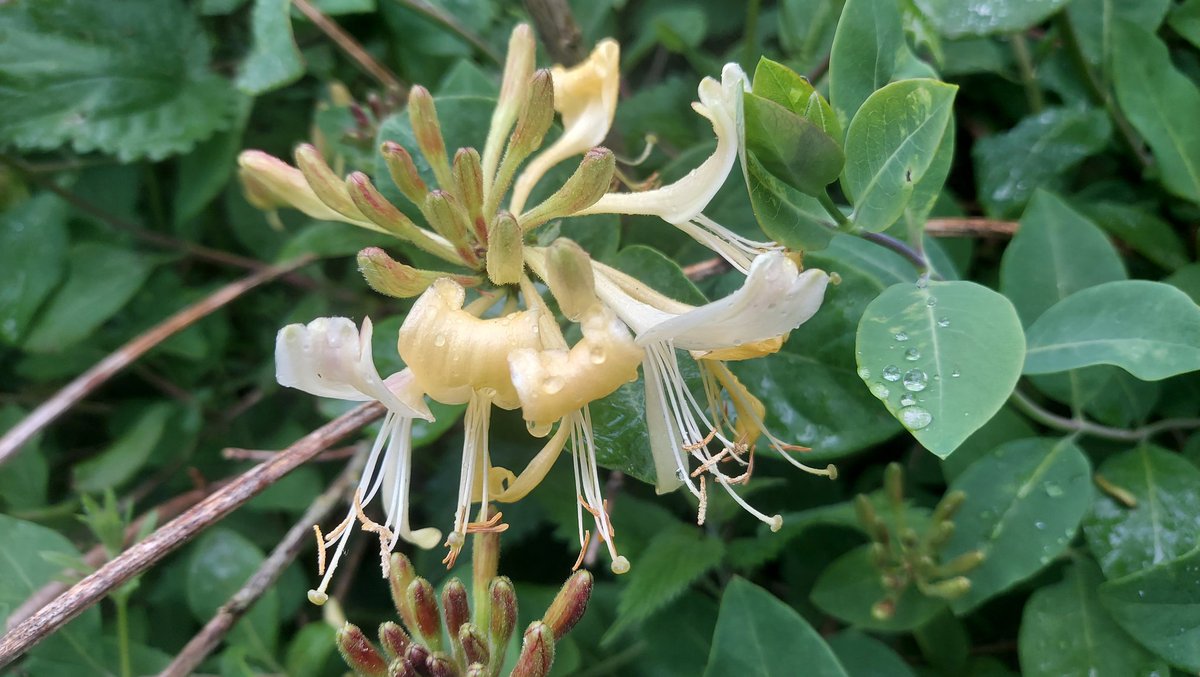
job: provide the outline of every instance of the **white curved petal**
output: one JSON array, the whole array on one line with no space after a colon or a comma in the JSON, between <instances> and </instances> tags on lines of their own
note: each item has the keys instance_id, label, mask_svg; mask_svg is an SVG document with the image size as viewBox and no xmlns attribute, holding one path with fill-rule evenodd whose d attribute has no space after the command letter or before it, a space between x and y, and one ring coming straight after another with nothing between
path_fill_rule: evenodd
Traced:
<instances>
[{"instance_id":1,"label":"white curved petal","mask_svg":"<svg viewBox=\"0 0 1200 677\"><path fill-rule=\"evenodd\" d=\"M295 324L286 326L278 332L276 344L276 378L281 385L296 388L317 396L354 401L378 400L390 410L401 416L432 420L432 416L419 393L413 388L411 372L406 369L384 381L374 366L371 342L373 328L369 318L364 319L361 333L348 317L317 318L306 325Z\"/></svg>"},{"instance_id":2,"label":"white curved petal","mask_svg":"<svg viewBox=\"0 0 1200 677\"><path fill-rule=\"evenodd\" d=\"M722 186L739 154L742 101L746 78L740 67L730 63L724 70L721 84L712 78L704 77L698 88L700 102L692 104L693 109L710 121L717 139L717 147L712 155L678 181L654 190L629 193L609 193L580 214L609 213L655 215L673 224L687 223L701 213Z\"/></svg>"},{"instance_id":3,"label":"white curved petal","mask_svg":"<svg viewBox=\"0 0 1200 677\"><path fill-rule=\"evenodd\" d=\"M809 319L820 307L829 277L824 271L813 269L800 272L794 262L780 252L772 252L756 258L742 287L728 296L661 322L638 334L637 343L641 345L670 340L676 348L688 350L714 350L755 342L785 334Z\"/></svg>"}]
</instances>

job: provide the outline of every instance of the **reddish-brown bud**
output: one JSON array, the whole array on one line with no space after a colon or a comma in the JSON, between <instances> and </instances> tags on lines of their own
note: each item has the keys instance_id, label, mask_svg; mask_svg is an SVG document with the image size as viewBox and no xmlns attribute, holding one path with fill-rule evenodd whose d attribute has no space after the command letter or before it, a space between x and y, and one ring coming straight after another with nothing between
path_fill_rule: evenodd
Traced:
<instances>
[{"instance_id":1,"label":"reddish-brown bud","mask_svg":"<svg viewBox=\"0 0 1200 677\"><path fill-rule=\"evenodd\" d=\"M426 665L426 672L432 677L460 677L461 673L459 672L457 664L449 657L444 654L438 653L434 653L427 658Z\"/></svg>"},{"instance_id":2,"label":"reddish-brown bud","mask_svg":"<svg viewBox=\"0 0 1200 677\"><path fill-rule=\"evenodd\" d=\"M589 571L581 569L573 574L566 582L554 599L543 617L543 621L552 632L555 639L561 639L571 630L586 611L593 585L593 577Z\"/></svg>"},{"instance_id":3,"label":"reddish-brown bud","mask_svg":"<svg viewBox=\"0 0 1200 677\"><path fill-rule=\"evenodd\" d=\"M463 650L466 664L479 663L487 665L490 655L486 639L478 627L473 624L465 624L458 629L458 641Z\"/></svg>"},{"instance_id":4,"label":"reddish-brown bud","mask_svg":"<svg viewBox=\"0 0 1200 677\"><path fill-rule=\"evenodd\" d=\"M358 674L368 677L384 677L387 672L387 664L383 657L376 649L360 628L347 622L336 634L336 641L338 649L346 663Z\"/></svg>"},{"instance_id":5,"label":"reddish-brown bud","mask_svg":"<svg viewBox=\"0 0 1200 677\"><path fill-rule=\"evenodd\" d=\"M526 630L523 639L522 651L515 667L511 673L511 677L546 677L549 673L554 660L555 646L554 636L550 629L543 623L536 621Z\"/></svg>"},{"instance_id":6,"label":"reddish-brown bud","mask_svg":"<svg viewBox=\"0 0 1200 677\"><path fill-rule=\"evenodd\" d=\"M415 570L410 561L404 554L397 552L392 554L389 563L389 587L394 605L398 614L409 632L414 632L416 627L415 618L407 598L407 590L409 586L416 578Z\"/></svg>"},{"instance_id":7,"label":"reddish-brown bud","mask_svg":"<svg viewBox=\"0 0 1200 677\"><path fill-rule=\"evenodd\" d=\"M462 581L457 578L453 578L443 586L442 595L442 607L447 629L451 636L455 636L463 625L470 622L470 611L467 591Z\"/></svg>"},{"instance_id":8,"label":"reddish-brown bud","mask_svg":"<svg viewBox=\"0 0 1200 677\"><path fill-rule=\"evenodd\" d=\"M390 677L421 677L421 675L406 657L398 657L389 664L387 675Z\"/></svg>"},{"instance_id":9,"label":"reddish-brown bud","mask_svg":"<svg viewBox=\"0 0 1200 677\"><path fill-rule=\"evenodd\" d=\"M380 642L389 659L393 660L404 655L408 647L411 643L411 639L399 624L389 621L380 625L379 632Z\"/></svg>"},{"instance_id":10,"label":"reddish-brown bud","mask_svg":"<svg viewBox=\"0 0 1200 677\"><path fill-rule=\"evenodd\" d=\"M428 659L432 654L429 649L422 645L414 643L409 646L404 658L412 667L416 674L426 677L429 671L426 668Z\"/></svg>"},{"instance_id":11,"label":"reddish-brown bud","mask_svg":"<svg viewBox=\"0 0 1200 677\"><path fill-rule=\"evenodd\" d=\"M511 582L507 577L496 577L490 585L491 614L489 632L492 647L506 647L516 625L518 608L515 591Z\"/></svg>"},{"instance_id":12,"label":"reddish-brown bud","mask_svg":"<svg viewBox=\"0 0 1200 677\"><path fill-rule=\"evenodd\" d=\"M381 152L393 181L403 194L415 205L420 206L423 202L428 189L421 177L409 152L405 147L389 140L381 145Z\"/></svg>"},{"instance_id":13,"label":"reddish-brown bud","mask_svg":"<svg viewBox=\"0 0 1200 677\"><path fill-rule=\"evenodd\" d=\"M441 650L441 619L438 611L436 594L429 581L418 576L409 586L406 592L406 598L412 610L415 626L409 628L414 634L419 635L421 641L433 650Z\"/></svg>"}]
</instances>

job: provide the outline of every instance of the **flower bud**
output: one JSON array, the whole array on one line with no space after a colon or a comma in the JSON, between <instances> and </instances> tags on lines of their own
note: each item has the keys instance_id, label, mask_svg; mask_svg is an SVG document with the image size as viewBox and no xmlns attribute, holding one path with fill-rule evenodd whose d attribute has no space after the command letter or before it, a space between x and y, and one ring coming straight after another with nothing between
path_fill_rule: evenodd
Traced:
<instances>
[{"instance_id":1,"label":"flower bud","mask_svg":"<svg viewBox=\"0 0 1200 677\"><path fill-rule=\"evenodd\" d=\"M434 101L428 90L418 84L410 90L408 105L409 116L415 139L418 147L430 165L441 188L450 189L453 185L452 175Z\"/></svg>"},{"instance_id":2,"label":"flower bud","mask_svg":"<svg viewBox=\"0 0 1200 677\"><path fill-rule=\"evenodd\" d=\"M395 659L389 665L387 675L389 677L421 677L420 673L416 670L412 664L407 658L402 656Z\"/></svg>"},{"instance_id":3,"label":"flower bud","mask_svg":"<svg viewBox=\"0 0 1200 677\"><path fill-rule=\"evenodd\" d=\"M420 644L412 643L408 648L404 657L405 661L412 666L413 672L421 677L428 677L429 674L426 668L428 661L432 653L428 648Z\"/></svg>"},{"instance_id":4,"label":"flower bud","mask_svg":"<svg viewBox=\"0 0 1200 677\"><path fill-rule=\"evenodd\" d=\"M904 496L903 484L904 480L902 467L897 463L893 462L888 464L885 469L884 476L884 486L886 494L891 502L898 506L903 504Z\"/></svg>"},{"instance_id":5,"label":"flower bud","mask_svg":"<svg viewBox=\"0 0 1200 677\"><path fill-rule=\"evenodd\" d=\"M593 585L593 578L590 572L586 570L579 570L570 577L556 596L547 610L543 617L543 621L556 639L561 639L571 630L586 611Z\"/></svg>"},{"instance_id":6,"label":"flower bud","mask_svg":"<svg viewBox=\"0 0 1200 677\"><path fill-rule=\"evenodd\" d=\"M410 154L404 146L390 140L382 144L381 152L393 181L403 194L416 206L422 205L428 190L417 169Z\"/></svg>"},{"instance_id":7,"label":"flower bud","mask_svg":"<svg viewBox=\"0 0 1200 677\"><path fill-rule=\"evenodd\" d=\"M387 672L387 664L384 659L361 630L356 626L347 622L336 634L336 641L338 649L346 663L358 674L368 677L384 677Z\"/></svg>"},{"instance_id":8,"label":"flower bud","mask_svg":"<svg viewBox=\"0 0 1200 677\"><path fill-rule=\"evenodd\" d=\"M894 600L890 599L885 599L879 601L871 607L871 614L873 618L879 621L885 621L890 619L894 616L896 609L896 604Z\"/></svg>"},{"instance_id":9,"label":"flower bud","mask_svg":"<svg viewBox=\"0 0 1200 677\"><path fill-rule=\"evenodd\" d=\"M524 268L523 247L523 233L522 228L508 211L500 211L488 230L487 239L488 245L486 257L486 266L489 279L495 284L499 285L519 283Z\"/></svg>"},{"instance_id":10,"label":"flower bud","mask_svg":"<svg viewBox=\"0 0 1200 677\"><path fill-rule=\"evenodd\" d=\"M500 653L495 660L502 660L504 649L508 644L516 625L518 608L516 595L511 581L506 577L497 577L492 582L490 586L491 614L489 632L491 647Z\"/></svg>"},{"instance_id":11,"label":"flower bud","mask_svg":"<svg viewBox=\"0 0 1200 677\"><path fill-rule=\"evenodd\" d=\"M489 674L486 665L479 663L471 663L468 667L465 673L465 677L485 677Z\"/></svg>"},{"instance_id":12,"label":"flower bud","mask_svg":"<svg viewBox=\"0 0 1200 677\"><path fill-rule=\"evenodd\" d=\"M309 185L317 195L326 205L346 217L354 219L363 219L365 215L360 211L347 191L344 180L338 177L328 165L318 150L310 144L301 144L295 149L294 156L297 166L301 171Z\"/></svg>"},{"instance_id":13,"label":"flower bud","mask_svg":"<svg viewBox=\"0 0 1200 677\"><path fill-rule=\"evenodd\" d=\"M966 495L962 490L954 490L944 495L935 508L931 518L933 522L941 522L952 518L957 511L965 501Z\"/></svg>"},{"instance_id":14,"label":"flower bud","mask_svg":"<svg viewBox=\"0 0 1200 677\"><path fill-rule=\"evenodd\" d=\"M577 320L596 303L594 274L590 256L577 243L565 238L559 238L546 248L545 273L544 279L563 312L570 320Z\"/></svg>"},{"instance_id":15,"label":"flower bud","mask_svg":"<svg viewBox=\"0 0 1200 677\"><path fill-rule=\"evenodd\" d=\"M543 139L553 123L555 113L553 79L549 70L542 69L534 73L529 83L528 89L514 129L510 138L507 152L514 155L514 159L517 165L531 153L541 146Z\"/></svg>"},{"instance_id":16,"label":"flower bud","mask_svg":"<svg viewBox=\"0 0 1200 677\"><path fill-rule=\"evenodd\" d=\"M471 664L475 663L488 664L490 655L487 640L476 625L468 623L460 627L458 633L458 640L467 663Z\"/></svg>"},{"instance_id":17,"label":"flower bud","mask_svg":"<svg viewBox=\"0 0 1200 677\"><path fill-rule=\"evenodd\" d=\"M564 183L560 189L544 201L523 214L520 219L523 229L529 231L553 219L565 217L580 211L595 204L609 189L615 169L615 158L612 152L605 148L599 147L588 150L574 174Z\"/></svg>"},{"instance_id":18,"label":"flower bud","mask_svg":"<svg viewBox=\"0 0 1200 677\"><path fill-rule=\"evenodd\" d=\"M456 636L460 627L470 622L470 613L467 590L460 579L454 577L444 585L442 592L442 607L447 629L452 637Z\"/></svg>"},{"instance_id":19,"label":"flower bud","mask_svg":"<svg viewBox=\"0 0 1200 677\"><path fill-rule=\"evenodd\" d=\"M536 620L526 631L523 638L522 650L515 667L511 673L511 677L544 677L549 674L554 658L554 636L548 626Z\"/></svg>"},{"instance_id":20,"label":"flower bud","mask_svg":"<svg viewBox=\"0 0 1200 677\"><path fill-rule=\"evenodd\" d=\"M459 677L460 673L456 664L452 659L444 654L438 653L433 653L426 659L425 672L431 677Z\"/></svg>"},{"instance_id":21,"label":"flower bud","mask_svg":"<svg viewBox=\"0 0 1200 677\"><path fill-rule=\"evenodd\" d=\"M496 172L501 148L526 97L528 86L534 70L536 57L536 46L532 30L527 24L518 24L511 33L497 104L493 112L483 153L483 170L485 190L490 188Z\"/></svg>"},{"instance_id":22,"label":"flower bud","mask_svg":"<svg viewBox=\"0 0 1200 677\"><path fill-rule=\"evenodd\" d=\"M437 278L450 277L462 286L469 287L475 286L482 282L480 278L471 276L457 275L436 271L421 270L396 261L379 247L368 247L359 252L357 259L359 269L370 287L378 293L397 298L409 298L421 295Z\"/></svg>"},{"instance_id":23,"label":"flower bud","mask_svg":"<svg viewBox=\"0 0 1200 677\"><path fill-rule=\"evenodd\" d=\"M941 598L947 600L954 600L959 598L968 593L971 587L970 581L966 577L958 576L953 578L924 586L922 592L928 596Z\"/></svg>"},{"instance_id":24,"label":"flower bud","mask_svg":"<svg viewBox=\"0 0 1200 677\"><path fill-rule=\"evenodd\" d=\"M933 524L930 528L931 532L927 535L927 539L930 546L935 549L939 548L949 541L955 530L955 523L948 521Z\"/></svg>"},{"instance_id":25,"label":"flower bud","mask_svg":"<svg viewBox=\"0 0 1200 677\"><path fill-rule=\"evenodd\" d=\"M389 621L380 625L379 630L380 643L389 659L393 660L406 654L407 648L412 642L410 638L399 624Z\"/></svg>"},{"instance_id":26,"label":"flower bud","mask_svg":"<svg viewBox=\"0 0 1200 677\"><path fill-rule=\"evenodd\" d=\"M292 207L313 218L323 220L344 221L345 217L325 204L317 195L300 170L262 151L246 150L238 156L239 174L247 199L256 207L262 209L274 209L285 206Z\"/></svg>"},{"instance_id":27,"label":"flower bud","mask_svg":"<svg viewBox=\"0 0 1200 677\"><path fill-rule=\"evenodd\" d=\"M985 554L980 550L973 550L962 554L939 566L934 569L935 573L940 576L954 576L964 574L970 572L981 564L985 558Z\"/></svg>"},{"instance_id":28,"label":"flower bud","mask_svg":"<svg viewBox=\"0 0 1200 677\"><path fill-rule=\"evenodd\" d=\"M409 631L414 632L417 626L412 608L408 601L406 592L417 576L410 561L404 554L397 552L391 555L388 571L389 586L393 602L398 614Z\"/></svg>"},{"instance_id":29,"label":"flower bud","mask_svg":"<svg viewBox=\"0 0 1200 677\"><path fill-rule=\"evenodd\" d=\"M487 222L483 214L483 189L481 159L478 152L473 148L458 149L455 156L452 170L455 183L455 194L461 202L466 212L477 241L484 242L487 238Z\"/></svg>"},{"instance_id":30,"label":"flower bud","mask_svg":"<svg viewBox=\"0 0 1200 677\"><path fill-rule=\"evenodd\" d=\"M467 214L460 204L447 192L440 190L433 190L426 198L422 207L422 212L434 230L452 243L465 262L472 266L478 264L478 259L471 246L471 237Z\"/></svg>"},{"instance_id":31,"label":"flower bud","mask_svg":"<svg viewBox=\"0 0 1200 677\"><path fill-rule=\"evenodd\" d=\"M411 608L415 625L409 629L420 637L421 641L433 650L441 650L441 619L438 611L436 594L429 581L418 576L408 587L406 594L406 600Z\"/></svg>"}]
</instances>

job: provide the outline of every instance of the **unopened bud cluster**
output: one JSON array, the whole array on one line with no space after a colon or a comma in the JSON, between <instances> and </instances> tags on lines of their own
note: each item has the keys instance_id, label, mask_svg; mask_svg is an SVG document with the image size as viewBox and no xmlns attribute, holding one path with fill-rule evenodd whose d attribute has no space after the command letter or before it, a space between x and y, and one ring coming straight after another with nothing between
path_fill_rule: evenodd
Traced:
<instances>
[{"instance_id":1,"label":"unopened bud cluster","mask_svg":"<svg viewBox=\"0 0 1200 677\"><path fill-rule=\"evenodd\" d=\"M970 551L946 562L940 562L939 552L954 533L952 518L966 497L960 490L946 494L934 509L924 533L919 533L906 522L903 488L903 471L897 463L891 463L885 470L884 491L891 519L880 518L871 498L865 495L856 496L855 506L858 518L871 540L873 563L879 571L882 586L886 591L885 596L872 606L872 615L879 620L886 620L894 616L903 593L913 584L925 596L949 600L957 599L970 590L970 581L965 575L982 563L984 555L979 551Z\"/></svg>"}]
</instances>

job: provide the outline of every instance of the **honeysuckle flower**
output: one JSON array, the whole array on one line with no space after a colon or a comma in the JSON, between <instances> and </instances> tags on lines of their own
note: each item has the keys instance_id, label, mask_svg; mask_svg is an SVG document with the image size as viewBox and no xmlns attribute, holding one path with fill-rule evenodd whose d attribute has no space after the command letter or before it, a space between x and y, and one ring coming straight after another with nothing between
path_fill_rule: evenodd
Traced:
<instances>
[{"instance_id":1,"label":"honeysuckle flower","mask_svg":"<svg viewBox=\"0 0 1200 677\"><path fill-rule=\"evenodd\" d=\"M279 384L318 396L351 401L380 401L387 409L381 428L372 446L355 492L354 501L343 521L325 537L316 527L323 579L317 589L309 591L309 600L322 605L327 599L326 589L345 549L356 520L379 537L384 572L389 554L401 538L423 548L433 548L442 536L435 528L411 529L408 516L408 496L411 477L412 425L415 419L434 420L408 369L383 379L373 363L372 339L373 327L370 319L364 319L361 331L346 317L317 318L306 325L297 324L285 326L278 333L276 343L276 373ZM382 526L366 518L362 509L381 493L386 520ZM325 551L335 540L337 544L332 558L325 567Z\"/></svg>"},{"instance_id":2,"label":"honeysuckle flower","mask_svg":"<svg viewBox=\"0 0 1200 677\"><path fill-rule=\"evenodd\" d=\"M751 263L759 254L780 249L775 243L755 241L733 232L702 213L721 187L739 156L743 133L743 93L749 89L747 77L738 65L730 63L723 68L721 83L710 77L703 78L698 88L699 101L692 104L693 110L710 121L717 139L716 149L707 159L676 182L649 191L608 193L591 206L580 211L580 215L604 213L654 215L674 225L699 242L723 257L734 267L744 273L748 271Z\"/></svg>"},{"instance_id":3,"label":"honeysuckle flower","mask_svg":"<svg viewBox=\"0 0 1200 677\"><path fill-rule=\"evenodd\" d=\"M834 476L834 468L812 469L793 458L789 452L799 449L770 433L763 422L765 409L716 356L731 349L751 348L737 357L750 357L777 350L780 342L773 341L808 320L820 307L828 281L826 272L812 268L801 272L795 262L782 252L771 252L755 258L742 287L724 298L696 308L666 298L626 275L597 263L596 294L637 334L636 343L646 351L643 364L648 428L659 493L669 492L684 484L701 502L701 520L706 499L704 478L709 475L746 510L776 530L782 524L779 515L767 516L746 503L730 486L748 479L749 461L742 458L762 435L790 463L809 472ZM677 349L690 351L697 361L704 391L704 405L691 393L678 365ZM731 477L719 470L717 463L730 458L748 469L743 476ZM709 444L714 441L722 447L717 454L709 453ZM695 471L690 468L689 455L701 463ZM735 413L729 417L724 403L727 398ZM701 476L699 488L692 478Z\"/></svg>"}]
</instances>

